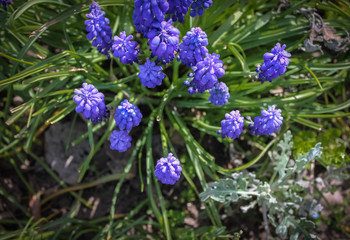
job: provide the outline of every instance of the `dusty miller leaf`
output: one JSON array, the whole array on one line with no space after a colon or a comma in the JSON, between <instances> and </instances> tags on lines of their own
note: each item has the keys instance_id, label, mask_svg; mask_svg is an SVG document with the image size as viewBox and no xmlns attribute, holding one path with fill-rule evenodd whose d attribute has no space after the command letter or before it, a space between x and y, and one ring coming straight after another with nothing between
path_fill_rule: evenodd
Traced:
<instances>
[{"instance_id":1,"label":"dusty miller leaf","mask_svg":"<svg viewBox=\"0 0 350 240\"><path fill-rule=\"evenodd\" d=\"M313 223L312 221L305 219L307 218L300 218L300 220L294 220L295 224L293 232L290 237L290 239L301 239L299 238L295 238L298 237L300 233L303 233L305 237L305 239L319 239L318 237L310 233L309 234L309 229L314 229L315 227L314 221Z\"/></svg>"},{"instance_id":2,"label":"dusty miller leaf","mask_svg":"<svg viewBox=\"0 0 350 240\"><path fill-rule=\"evenodd\" d=\"M277 161L278 162L276 166L275 165L275 170L278 171L279 175L279 179L283 178L287 173L286 172L286 168L291 156L291 150L293 146L292 135L290 131L287 131L284 135L284 139L280 141L277 145L281 150L281 153L276 155L275 158Z\"/></svg>"},{"instance_id":3,"label":"dusty miller leaf","mask_svg":"<svg viewBox=\"0 0 350 240\"><path fill-rule=\"evenodd\" d=\"M295 221L293 216L287 215L286 215L278 226L277 225L276 232L277 234L281 235L282 239L285 239L287 236L289 226L292 226L294 228L295 226L293 222Z\"/></svg>"},{"instance_id":4,"label":"dusty miller leaf","mask_svg":"<svg viewBox=\"0 0 350 240\"><path fill-rule=\"evenodd\" d=\"M208 183L208 188L203 192L199 194L200 197L202 201L206 201L210 198L216 201L221 202L229 201L233 202L238 201L239 197L237 193L237 182L232 179L231 179L225 178L227 179L222 179L218 182L212 182Z\"/></svg>"},{"instance_id":5,"label":"dusty miller leaf","mask_svg":"<svg viewBox=\"0 0 350 240\"><path fill-rule=\"evenodd\" d=\"M251 194L256 195L255 191L256 189L256 185L261 181L255 179L255 175L251 174L247 175L242 173L236 173L232 174L232 179L222 179L218 182L212 182L208 183L208 188L204 192L200 193L201 200L204 201L208 200L210 198L216 201L221 202L229 201L230 202L234 202L240 199L247 199L251 198ZM250 186L250 188L247 187Z\"/></svg>"},{"instance_id":6,"label":"dusty miller leaf","mask_svg":"<svg viewBox=\"0 0 350 240\"><path fill-rule=\"evenodd\" d=\"M315 147L311 149L308 153L304 154L300 154L296 160L295 159L295 164L294 166L290 168L286 168L285 173L285 175L284 175L278 179L278 183L280 184L281 183L290 177L293 173L298 172L304 169L305 165L315 159L321 156L322 152L322 150L321 143L317 143Z\"/></svg>"},{"instance_id":7,"label":"dusty miller leaf","mask_svg":"<svg viewBox=\"0 0 350 240\"><path fill-rule=\"evenodd\" d=\"M295 162L296 163L294 168L296 169L293 171L299 171L303 169L306 164L315 159L321 156L322 152L322 150L321 143L317 143L315 147L313 148L307 153L303 155L299 155Z\"/></svg>"}]
</instances>

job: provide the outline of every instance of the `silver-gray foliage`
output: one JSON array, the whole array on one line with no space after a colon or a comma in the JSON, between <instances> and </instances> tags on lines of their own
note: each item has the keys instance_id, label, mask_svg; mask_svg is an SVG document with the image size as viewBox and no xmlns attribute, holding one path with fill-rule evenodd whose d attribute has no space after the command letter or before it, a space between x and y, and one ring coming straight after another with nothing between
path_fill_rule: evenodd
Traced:
<instances>
[{"instance_id":1,"label":"silver-gray foliage","mask_svg":"<svg viewBox=\"0 0 350 240\"><path fill-rule=\"evenodd\" d=\"M305 165L322 155L322 147L319 143L307 153L299 156L294 160L291 159L292 155L292 135L289 131L284 134L284 139L279 142L276 149L272 153L273 158L276 162L274 169L275 173L270 182L261 181L252 173L247 174L242 172L232 174L232 178L228 178L222 179L218 182L212 182L208 184L208 188L200 194L201 200L204 201L211 199L220 202L236 202L242 199L251 199L249 206L242 206L241 209L245 212L257 204L263 207L263 217L271 223L275 228L276 233L285 239L288 235L290 239L299 239L303 234L306 239L314 239L318 237L310 233L310 229L314 229L315 224L306 217L313 216L322 210L322 206L318 204L316 200L307 198L308 189L302 183L302 174L305 169ZM269 224L265 221L265 229L269 233ZM278 178L274 178L278 173Z\"/></svg>"}]
</instances>

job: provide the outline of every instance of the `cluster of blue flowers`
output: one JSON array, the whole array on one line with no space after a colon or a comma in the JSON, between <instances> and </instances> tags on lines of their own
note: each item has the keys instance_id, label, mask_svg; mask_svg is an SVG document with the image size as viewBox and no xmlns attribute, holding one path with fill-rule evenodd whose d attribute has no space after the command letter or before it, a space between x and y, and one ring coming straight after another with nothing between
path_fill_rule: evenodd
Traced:
<instances>
[{"instance_id":1,"label":"cluster of blue flowers","mask_svg":"<svg viewBox=\"0 0 350 240\"><path fill-rule=\"evenodd\" d=\"M257 67L256 70L258 78L260 78L262 83L266 81L273 82L271 81L287 71L286 67L288 66L289 62L289 57L292 55L286 51L285 52L286 45L280 46L282 45L278 42L274 48L273 47L270 53L265 53L263 57L264 61L264 62L261 67Z\"/></svg>"},{"instance_id":2,"label":"cluster of blue flowers","mask_svg":"<svg viewBox=\"0 0 350 240\"><path fill-rule=\"evenodd\" d=\"M73 99L77 105L75 109L77 113L82 113L84 118L85 118L89 120L90 118L92 122L97 122L101 121L105 118L108 117L109 112L108 114L107 108L104 101L104 94L99 92L92 84L83 83L82 86L83 88L79 89L75 89L73 93L78 94L73 97Z\"/></svg>"},{"instance_id":3,"label":"cluster of blue flowers","mask_svg":"<svg viewBox=\"0 0 350 240\"><path fill-rule=\"evenodd\" d=\"M264 53L264 62L261 67L256 68L257 75L256 78L260 78L262 83L266 81L270 82L275 78L286 72L291 54L285 51L286 45L281 46L281 44L277 43L270 53ZM276 109L276 105L268 106L268 110L261 110L261 116L254 117L254 121L250 121L249 127L251 128L250 133L254 135L269 135L278 130L283 121L283 117L281 115L281 109ZM240 115L238 110L225 115L226 119L220 122L222 127L217 134L221 134L223 139L227 137L233 139L237 138L242 133L244 124L243 119ZM216 88L210 90L211 96L210 101L217 105L223 104L227 101L225 97L221 97L226 90L225 86L220 87L215 84ZM217 92L223 93L219 97L215 97Z\"/></svg>"},{"instance_id":4,"label":"cluster of blue flowers","mask_svg":"<svg viewBox=\"0 0 350 240\"><path fill-rule=\"evenodd\" d=\"M165 74L162 73L162 67L160 66L156 66L155 62L151 62L148 58L146 62L144 65L140 65L140 72L138 75L139 78L143 86L150 88L153 88L157 86L161 85L162 81L165 77Z\"/></svg>"},{"instance_id":5,"label":"cluster of blue flowers","mask_svg":"<svg viewBox=\"0 0 350 240\"><path fill-rule=\"evenodd\" d=\"M174 157L172 153L169 153L167 157L168 158L160 158L157 163L154 173L158 180L162 182L163 184L167 184L174 185L177 180L179 180L181 173L182 169L180 165L180 163L178 159Z\"/></svg>"},{"instance_id":6,"label":"cluster of blue flowers","mask_svg":"<svg viewBox=\"0 0 350 240\"><path fill-rule=\"evenodd\" d=\"M264 108L261 112L261 116L255 117L254 120L250 123L249 127L251 128L250 133L254 135L269 135L278 130L281 125L283 121L283 117L281 115L281 109L276 109L276 105L268 106L268 110L264 110ZM222 135L222 138L227 138L234 139L238 138L243 131L244 122L244 118L240 114L239 110L230 112L232 113L224 115L226 119L221 121L221 128L217 133Z\"/></svg>"},{"instance_id":7,"label":"cluster of blue flowers","mask_svg":"<svg viewBox=\"0 0 350 240\"><path fill-rule=\"evenodd\" d=\"M167 21L162 21L159 28L154 28L149 31L147 35L149 39L148 43L152 52L151 58L157 56L157 61L161 61L165 63L171 62L175 57L175 52L177 51L179 44L179 37L180 31L172 25L172 20L170 19Z\"/></svg>"},{"instance_id":8,"label":"cluster of blue flowers","mask_svg":"<svg viewBox=\"0 0 350 240\"><path fill-rule=\"evenodd\" d=\"M130 131L133 127L138 126L141 121L142 115L138 107L132 104L127 100L124 100L117 108L114 116L115 118L116 126L117 126L122 130L126 129L126 130Z\"/></svg>"},{"instance_id":9,"label":"cluster of blue flowers","mask_svg":"<svg viewBox=\"0 0 350 240\"><path fill-rule=\"evenodd\" d=\"M116 124L122 131L118 131L114 130L111 136L110 140L111 144L110 148L116 150L120 152L125 152L131 145L131 141L132 139L128 132L134 127L139 125L141 121L142 115L138 107L128 102L128 100L124 100L117 108L114 116ZM83 83L83 88L73 90L76 95L72 98L77 105L75 109L77 113L82 113L83 117L90 120L94 123L100 122L109 117L109 113L108 108L105 104L104 99L104 94L100 92L91 84Z\"/></svg>"},{"instance_id":10,"label":"cluster of blue flowers","mask_svg":"<svg viewBox=\"0 0 350 240\"><path fill-rule=\"evenodd\" d=\"M126 98L117 108L114 117L116 125L121 131L114 130L111 136L110 141L111 143L110 148L116 150L120 152L124 152L131 146L131 142L132 138L127 131L131 131L133 127L135 127L139 125L142 119L142 115L139 109L136 105L131 104Z\"/></svg>"},{"instance_id":11,"label":"cluster of blue flowers","mask_svg":"<svg viewBox=\"0 0 350 240\"><path fill-rule=\"evenodd\" d=\"M264 108L261 112L261 116L255 117L254 118L254 122L250 124L251 129L251 133L254 135L269 135L276 131L282 123L283 122L283 118L281 115L281 111L282 110L274 108L277 106L273 105L268 107L268 110L264 110Z\"/></svg>"},{"instance_id":12,"label":"cluster of blue flowers","mask_svg":"<svg viewBox=\"0 0 350 240\"><path fill-rule=\"evenodd\" d=\"M243 131L244 121L244 119L240 114L239 110L235 110L237 111L231 111L230 114L226 113L225 116L226 119L221 121L221 125L222 127L218 132L218 134L222 134L222 138L226 138L227 137L233 139L238 138Z\"/></svg>"},{"instance_id":13,"label":"cluster of blue flowers","mask_svg":"<svg viewBox=\"0 0 350 240\"><path fill-rule=\"evenodd\" d=\"M215 105L219 106L223 106L224 104L228 102L229 96L230 98L229 90L225 83L221 82L214 84L214 87L209 90L210 95L209 100L211 102Z\"/></svg>"},{"instance_id":14,"label":"cluster of blue flowers","mask_svg":"<svg viewBox=\"0 0 350 240\"><path fill-rule=\"evenodd\" d=\"M180 31L172 25L174 21L183 22L189 8L191 16L202 15L204 10L212 6L213 0L135 0L134 5L133 19L135 27L147 39L152 55L140 67L139 78L142 85L149 88L154 88L161 85L166 75L162 73L163 67L157 64L168 63L174 60L178 52L178 60L194 72L189 74L190 79L183 83L189 87L188 91L191 95L208 91L210 94L209 101L215 105L222 106L227 103L230 96L229 89L225 83L219 81L225 74L224 64L219 54L208 52L208 39L206 34L201 28L196 27L187 32L180 43L179 39ZM119 36L112 37L111 29L108 25L109 21L96 2L93 2L90 7L90 13L86 15L90 20L85 21L88 33L87 38L93 41L93 45L103 54L109 57L111 52L115 58L119 58L121 63L127 64L139 63L138 56L140 52L137 41L132 41L133 35L127 36L126 32L122 31ZM114 116L116 125L121 131L114 130L110 139L111 144L110 148L124 153L131 145L131 137L128 132L140 124L142 115L137 106L131 104L128 100L124 100L117 108ZM82 113L84 117L94 122L98 122L109 116L108 109L104 102L104 95L93 86L84 82L83 89L75 90L76 95L73 100L77 103L76 112ZM285 51L285 46L277 43L270 53L265 53L263 66L256 68L257 76L263 81L271 81L286 71L291 54ZM255 135L268 135L279 129L282 122L281 110L269 105L268 110L262 110L261 115L250 122L251 133ZM179 179L182 169L179 161L170 152L168 157L159 159L154 173L163 184L174 184ZM225 114L225 119L221 121L221 129L217 132L224 138L237 139L243 131L244 119L239 110ZM157 58L153 62L150 58Z\"/></svg>"},{"instance_id":15,"label":"cluster of blue flowers","mask_svg":"<svg viewBox=\"0 0 350 240\"><path fill-rule=\"evenodd\" d=\"M188 90L191 95L197 93L203 93L207 90L214 87L215 84L218 83L218 78L222 78L225 73L223 66L223 62L219 59L220 55L215 53L211 54L207 54L203 61L197 62L196 66L192 67L194 74L189 75L194 77L193 78L189 85L190 85L189 90Z\"/></svg>"},{"instance_id":16,"label":"cluster of blue flowers","mask_svg":"<svg viewBox=\"0 0 350 240\"><path fill-rule=\"evenodd\" d=\"M169 4L167 0L135 0L134 4L135 8L133 14L133 21L137 31L138 31L146 36L149 31L153 28L159 28L161 23L165 20L165 15L169 8Z\"/></svg>"},{"instance_id":17,"label":"cluster of blue flowers","mask_svg":"<svg viewBox=\"0 0 350 240\"><path fill-rule=\"evenodd\" d=\"M205 8L206 9L209 8L213 3L213 1L211 0L193 0L192 4L191 5L191 10L190 15L191 17L195 17L198 13L199 16L202 16Z\"/></svg>"},{"instance_id":18,"label":"cluster of blue flowers","mask_svg":"<svg viewBox=\"0 0 350 240\"><path fill-rule=\"evenodd\" d=\"M0 2L2 5L5 11L6 9L7 11L7 5L13 4L14 3L10 0L0 0Z\"/></svg>"},{"instance_id":19,"label":"cluster of blue flowers","mask_svg":"<svg viewBox=\"0 0 350 240\"><path fill-rule=\"evenodd\" d=\"M90 12L85 16L91 19L85 21L86 29L89 33L87 35L87 39L92 40L92 45L97 48L98 51L110 58L110 51L113 55L113 56L120 59L121 63L126 64L131 64L134 62L138 62L138 56L139 50L136 48L138 44L136 41L130 41L133 37L132 35L126 36L125 30L120 33L120 37L116 36L113 37L112 30L108 23L110 23L109 19L105 17L105 12L101 10L100 6L96 2L92 2L90 6Z\"/></svg>"},{"instance_id":20,"label":"cluster of blue flowers","mask_svg":"<svg viewBox=\"0 0 350 240\"><path fill-rule=\"evenodd\" d=\"M179 46L179 60L181 60L182 64L186 64L188 68L195 66L198 62L203 61L204 57L208 52L207 48L205 47L208 45L208 41L206 33L201 29L201 28L197 27L196 28L192 28L190 32L189 30L186 35L183 37L182 42Z\"/></svg>"},{"instance_id":21,"label":"cluster of blue flowers","mask_svg":"<svg viewBox=\"0 0 350 240\"><path fill-rule=\"evenodd\" d=\"M136 48L138 44L136 41L132 41L130 40L134 37L132 35L126 36L125 30L120 33L120 37L116 36L114 36L114 41L112 45L113 56L120 59L120 62L124 64L131 64L134 62L138 62L137 56L138 57L139 50L137 49Z\"/></svg>"},{"instance_id":22,"label":"cluster of blue flowers","mask_svg":"<svg viewBox=\"0 0 350 240\"><path fill-rule=\"evenodd\" d=\"M89 33L87 35L87 39L92 40L92 45L98 48L96 49L109 58L109 52L112 46L112 32L111 27L107 24L109 24L109 19L105 17L105 12L100 10L102 9L99 6L96 2L92 2L90 6L90 13L85 16L91 19L85 21L85 25L87 25L86 29Z\"/></svg>"},{"instance_id":23,"label":"cluster of blue flowers","mask_svg":"<svg viewBox=\"0 0 350 240\"><path fill-rule=\"evenodd\" d=\"M218 78L222 78L225 73L223 66L223 62L219 59L220 55L215 53L209 54L207 49L208 41L206 33L198 27L191 29L182 40L183 41L179 46L179 60L188 67L192 69L194 73L190 73L188 76L193 79L190 81L185 80L184 85L189 86L188 91L191 95L198 93L203 93L208 89L212 96L209 99L213 104L221 106L227 102L230 96L228 89L225 84L219 84Z\"/></svg>"},{"instance_id":24,"label":"cluster of blue flowers","mask_svg":"<svg viewBox=\"0 0 350 240\"><path fill-rule=\"evenodd\" d=\"M179 21L181 24L184 20L184 17L188 11L190 6L192 2L192 0L168 0L169 6L169 8L167 12L171 17L173 21Z\"/></svg>"},{"instance_id":25,"label":"cluster of blue flowers","mask_svg":"<svg viewBox=\"0 0 350 240\"><path fill-rule=\"evenodd\" d=\"M201 93L213 87L224 74L223 64L218 54L209 54L207 49L208 41L206 33L199 28L193 28L183 37L183 41L179 46L179 37L180 31L172 25L172 21L180 20L181 23L190 6L192 10L192 16L203 15L203 10L212 5L212 0L135 0L133 18L136 29L149 39L148 43L151 51L151 58L156 57L156 62L169 63L175 58L175 54L179 52L179 60L194 71L193 81L184 83L190 86L189 91L190 94ZM139 50L137 49L138 43L135 41L131 41L132 35L127 36L124 30L119 36L112 37L112 34L108 19L97 3L93 2L90 7L90 13L86 15L90 20L85 21L88 33L87 38L93 41L93 46L96 46L98 50L109 58L111 50L114 57L119 58L121 63L126 64L131 64L138 61ZM162 68L151 63L147 60L139 75L141 82L145 87L153 88L161 84L161 80L166 76L160 72ZM220 95L221 91L217 91L214 102L227 102L227 92ZM167 13L171 18L166 21L165 16Z\"/></svg>"},{"instance_id":26,"label":"cluster of blue flowers","mask_svg":"<svg viewBox=\"0 0 350 240\"><path fill-rule=\"evenodd\" d=\"M117 150L120 152L124 152L131 146L131 142L132 138L126 130L119 131L115 130L111 133L110 142L111 143L110 148L113 150Z\"/></svg>"}]
</instances>

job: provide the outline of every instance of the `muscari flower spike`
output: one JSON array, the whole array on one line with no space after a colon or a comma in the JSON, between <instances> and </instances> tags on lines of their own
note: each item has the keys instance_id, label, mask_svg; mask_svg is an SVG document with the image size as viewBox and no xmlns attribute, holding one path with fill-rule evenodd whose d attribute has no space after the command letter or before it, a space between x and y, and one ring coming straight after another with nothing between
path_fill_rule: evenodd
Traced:
<instances>
[{"instance_id":1,"label":"muscari flower spike","mask_svg":"<svg viewBox=\"0 0 350 240\"><path fill-rule=\"evenodd\" d=\"M109 52L112 46L112 31L110 26L108 26L109 22L109 19L105 17L105 12L100 10L102 9L99 6L96 2L92 2L90 6L90 13L85 16L91 19L85 21L85 25L87 25L86 29L89 33L87 35L87 40L93 40L92 45L97 48L98 51L110 58Z\"/></svg>"},{"instance_id":2,"label":"muscari flower spike","mask_svg":"<svg viewBox=\"0 0 350 240\"><path fill-rule=\"evenodd\" d=\"M292 55L286 51L285 52L286 45L280 46L282 45L278 42L274 48L273 47L270 53L265 53L263 57L264 58L264 62L261 67L256 67L256 71L258 74L258 76L263 84L266 81L273 82L271 81L287 71L286 67L288 66L289 62L289 57Z\"/></svg>"},{"instance_id":3,"label":"muscari flower spike","mask_svg":"<svg viewBox=\"0 0 350 240\"><path fill-rule=\"evenodd\" d=\"M157 86L161 85L162 81L165 77L165 74L162 73L162 67L160 66L156 66L155 62L151 62L148 58L146 62L144 65L140 65L140 72L138 75L143 86L150 88L153 88Z\"/></svg>"},{"instance_id":4,"label":"muscari flower spike","mask_svg":"<svg viewBox=\"0 0 350 240\"><path fill-rule=\"evenodd\" d=\"M179 43L179 37L180 31L172 25L172 19L168 19L170 20L161 22L160 28L155 28L150 30L147 35L149 39L148 43L152 52L151 57L157 56L157 61L161 61L165 63L171 62L175 57L175 53L178 49Z\"/></svg>"},{"instance_id":5,"label":"muscari flower spike","mask_svg":"<svg viewBox=\"0 0 350 240\"><path fill-rule=\"evenodd\" d=\"M0 0L0 2L3 6L4 10L7 10L7 5L13 4L14 3L10 0Z\"/></svg>"},{"instance_id":6,"label":"muscari flower spike","mask_svg":"<svg viewBox=\"0 0 350 240\"><path fill-rule=\"evenodd\" d=\"M91 118L91 122L96 123L103 121L111 116L110 115L110 114L108 106L106 106L104 111L100 111L102 112L98 115L100 116L94 117Z\"/></svg>"},{"instance_id":7,"label":"muscari flower spike","mask_svg":"<svg viewBox=\"0 0 350 240\"><path fill-rule=\"evenodd\" d=\"M167 184L174 185L175 183L180 177L182 169L180 165L180 163L178 159L174 157L172 153L169 153L167 157L168 158L160 158L157 162L154 173L158 180L162 182L163 184Z\"/></svg>"},{"instance_id":8,"label":"muscari flower spike","mask_svg":"<svg viewBox=\"0 0 350 240\"><path fill-rule=\"evenodd\" d=\"M198 13L199 16L202 16L205 8L206 9L209 8L213 3L213 1L211 0L193 0L192 4L191 5L191 10L190 15L191 17L195 17Z\"/></svg>"},{"instance_id":9,"label":"muscari flower spike","mask_svg":"<svg viewBox=\"0 0 350 240\"><path fill-rule=\"evenodd\" d=\"M115 115L114 114L116 125L122 130L126 130L130 131L133 127L138 126L141 121L142 115L138 107L132 104L126 99L117 107Z\"/></svg>"},{"instance_id":10,"label":"muscari flower spike","mask_svg":"<svg viewBox=\"0 0 350 240\"><path fill-rule=\"evenodd\" d=\"M187 32L186 36L183 37L182 41L183 41L179 46L179 60L181 60L182 64L186 64L189 68L196 65L196 64L204 59L204 57L208 52L207 48L205 46L209 45L208 44L208 39L206 34L201 28L197 27L196 27Z\"/></svg>"},{"instance_id":11,"label":"muscari flower spike","mask_svg":"<svg viewBox=\"0 0 350 240\"><path fill-rule=\"evenodd\" d=\"M221 78L225 73L223 66L223 62L219 59L220 55L215 53L211 54L207 54L203 61L197 62L196 66L192 67L194 73L189 75L189 77L194 77L190 83L186 81L184 84L190 86L188 90L191 95L192 95L198 92L201 93L213 87L218 82L218 78Z\"/></svg>"},{"instance_id":12,"label":"muscari flower spike","mask_svg":"<svg viewBox=\"0 0 350 240\"><path fill-rule=\"evenodd\" d=\"M238 138L241 133L243 132L244 120L244 119L240 114L239 110L235 110L237 111L231 111L230 114L226 113L225 116L226 119L221 121L221 124L222 128L216 133L221 134L223 139L227 137L231 139L233 139Z\"/></svg>"},{"instance_id":13,"label":"muscari flower spike","mask_svg":"<svg viewBox=\"0 0 350 240\"><path fill-rule=\"evenodd\" d=\"M134 37L132 35L126 36L125 30L120 33L120 37L116 36L114 36L114 41L112 47L113 56L117 58L120 58L120 62L124 64L131 64L134 62L138 62L137 56L138 57L139 50L137 49L136 48L138 44L136 41L132 41L130 40Z\"/></svg>"},{"instance_id":14,"label":"muscari flower spike","mask_svg":"<svg viewBox=\"0 0 350 240\"><path fill-rule=\"evenodd\" d=\"M277 106L273 105L268 107L268 110L264 110L264 108L261 112L261 116L255 117L254 118L254 122L250 124L251 129L251 133L254 135L269 135L271 134L279 128L282 123L283 119L281 115L281 111L282 110L274 108Z\"/></svg>"},{"instance_id":15,"label":"muscari flower spike","mask_svg":"<svg viewBox=\"0 0 350 240\"><path fill-rule=\"evenodd\" d=\"M228 102L229 96L230 98L229 90L225 83L221 82L220 82L216 84L215 85L215 86L209 90L210 95L209 100L211 102L215 105L219 106L223 106L224 104Z\"/></svg>"},{"instance_id":16,"label":"muscari flower spike","mask_svg":"<svg viewBox=\"0 0 350 240\"><path fill-rule=\"evenodd\" d=\"M84 83L82 84L83 88L79 89L75 89L74 92L76 94L73 98L74 101L77 105L75 109L77 113L83 113L83 117L87 119L91 119L94 123L100 119L102 120L106 115L106 106L104 101L104 97L103 93L100 93L92 84Z\"/></svg>"},{"instance_id":17,"label":"muscari flower spike","mask_svg":"<svg viewBox=\"0 0 350 240\"><path fill-rule=\"evenodd\" d=\"M111 135L110 142L111 143L110 148L113 150L117 150L120 152L124 152L131 146L131 142L132 138L127 131L124 130L120 131L114 130Z\"/></svg>"},{"instance_id":18,"label":"muscari flower spike","mask_svg":"<svg viewBox=\"0 0 350 240\"><path fill-rule=\"evenodd\" d=\"M133 21L137 31L145 35L149 32L151 28L159 28L161 23L161 22L165 20L165 15L169 8L169 4L167 0L135 0L134 4L135 8L133 14Z\"/></svg>"},{"instance_id":19,"label":"muscari flower spike","mask_svg":"<svg viewBox=\"0 0 350 240\"><path fill-rule=\"evenodd\" d=\"M188 11L190 4L191 6L192 0L168 0L169 6L169 10L168 8L167 14L169 14L174 22L178 20L181 24L184 20L184 17L185 15Z\"/></svg>"}]
</instances>

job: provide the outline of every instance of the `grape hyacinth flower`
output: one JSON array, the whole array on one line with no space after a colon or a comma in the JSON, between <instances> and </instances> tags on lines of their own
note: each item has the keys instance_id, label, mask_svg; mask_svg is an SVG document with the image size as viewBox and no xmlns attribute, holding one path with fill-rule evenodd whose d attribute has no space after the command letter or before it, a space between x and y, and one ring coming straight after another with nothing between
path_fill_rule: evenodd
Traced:
<instances>
[{"instance_id":1,"label":"grape hyacinth flower","mask_svg":"<svg viewBox=\"0 0 350 240\"><path fill-rule=\"evenodd\" d=\"M225 73L223 66L223 62L219 59L220 55L215 53L211 54L207 54L203 61L197 62L196 66L192 67L194 74L189 74L189 77L193 77L193 79L189 84L186 80L185 84L190 86L188 90L191 95L198 92L201 93L213 87L218 82L218 78L221 78Z\"/></svg>"},{"instance_id":2,"label":"grape hyacinth flower","mask_svg":"<svg viewBox=\"0 0 350 240\"><path fill-rule=\"evenodd\" d=\"M138 107L132 104L126 99L117 107L116 112L114 117L115 117L116 126L117 126L122 130L126 129L126 130L130 131L133 127L138 126L141 121L142 115Z\"/></svg>"},{"instance_id":3,"label":"grape hyacinth flower","mask_svg":"<svg viewBox=\"0 0 350 240\"><path fill-rule=\"evenodd\" d=\"M113 150L117 150L120 152L124 152L131 146L131 142L132 138L128 133L128 132L124 130L120 131L117 131L115 129L111 135L110 142L111 143L110 148Z\"/></svg>"},{"instance_id":4,"label":"grape hyacinth flower","mask_svg":"<svg viewBox=\"0 0 350 240\"><path fill-rule=\"evenodd\" d=\"M117 58L120 58L120 62L124 64L131 64L134 62L138 62L137 56L138 57L139 50L137 49L136 48L138 44L136 41L132 41L130 40L134 37L132 35L126 36L125 30L120 33L120 37L116 36L114 36L114 41L112 46L113 56Z\"/></svg>"},{"instance_id":5,"label":"grape hyacinth flower","mask_svg":"<svg viewBox=\"0 0 350 240\"><path fill-rule=\"evenodd\" d=\"M144 65L140 65L140 72L138 75L143 86L150 88L153 88L157 86L161 85L162 81L165 77L165 74L162 73L162 67L160 66L156 66L155 62L151 62L148 58L146 62Z\"/></svg>"},{"instance_id":6,"label":"grape hyacinth flower","mask_svg":"<svg viewBox=\"0 0 350 240\"><path fill-rule=\"evenodd\" d=\"M251 133L254 135L269 135L271 134L279 128L282 123L283 119L281 115L281 111L282 110L274 108L277 106L273 105L268 107L268 110L264 110L264 108L261 112L261 116L255 117L254 118L254 122L250 124L251 129Z\"/></svg>"},{"instance_id":7,"label":"grape hyacinth flower","mask_svg":"<svg viewBox=\"0 0 350 240\"><path fill-rule=\"evenodd\" d=\"M170 20L161 22L160 28L155 28L150 30L147 35L149 39L148 43L152 52L151 57L157 56L157 61L161 61L165 63L171 62L175 57L175 53L178 49L179 43L179 37L180 31L172 25L172 19L168 19Z\"/></svg>"},{"instance_id":8,"label":"grape hyacinth flower","mask_svg":"<svg viewBox=\"0 0 350 240\"><path fill-rule=\"evenodd\" d=\"M91 118L91 122L96 123L103 121L108 118L110 117L110 115L109 108L106 106L104 111L101 111L99 115L97 117L93 117Z\"/></svg>"},{"instance_id":9,"label":"grape hyacinth flower","mask_svg":"<svg viewBox=\"0 0 350 240\"><path fill-rule=\"evenodd\" d=\"M266 81L273 82L271 81L287 71L286 67L288 66L289 62L289 58L291 54L285 51L286 45L280 46L282 45L278 42L274 48L273 47L270 53L265 53L263 57L264 58L264 62L261 67L256 67L256 71L258 74L258 76L263 84Z\"/></svg>"},{"instance_id":10,"label":"grape hyacinth flower","mask_svg":"<svg viewBox=\"0 0 350 240\"><path fill-rule=\"evenodd\" d=\"M227 137L231 139L233 139L238 138L241 133L243 132L244 120L244 119L240 114L239 110L235 110L237 111L231 111L230 113L226 113L225 116L226 119L221 121L221 124L222 128L216 133L221 134L223 139Z\"/></svg>"},{"instance_id":11,"label":"grape hyacinth flower","mask_svg":"<svg viewBox=\"0 0 350 240\"><path fill-rule=\"evenodd\" d=\"M167 157L168 158L160 158L157 163L154 173L158 180L162 182L164 184L169 184L174 185L175 183L180 177L182 169L180 165L180 163L178 159L174 157L172 153L169 153Z\"/></svg>"},{"instance_id":12,"label":"grape hyacinth flower","mask_svg":"<svg viewBox=\"0 0 350 240\"><path fill-rule=\"evenodd\" d=\"M201 28L197 27L196 27L187 32L186 36L183 37L182 41L183 41L179 46L179 59L181 60L182 64L186 64L189 68L196 65L196 64L204 59L204 57L208 52L207 48L205 46L209 45L208 44L208 39L206 34Z\"/></svg>"},{"instance_id":13,"label":"grape hyacinth flower","mask_svg":"<svg viewBox=\"0 0 350 240\"><path fill-rule=\"evenodd\" d=\"M221 82L220 82L216 84L215 85L215 86L209 90L210 95L209 100L211 102L215 105L219 106L223 106L224 104L228 102L229 96L230 98L229 90L225 83Z\"/></svg>"},{"instance_id":14,"label":"grape hyacinth flower","mask_svg":"<svg viewBox=\"0 0 350 240\"><path fill-rule=\"evenodd\" d=\"M82 84L83 88L79 89L75 89L74 92L76 94L73 98L74 101L77 105L75 109L77 113L83 113L83 117L87 119L93 119L95 122L95 119L99 119L101 117L105 116L106 112L106 106L104 101L104 97L103 93L100 93L92 84L84 83Z\"/></svg>"},{"instance_id":15,"label":"grape hyacinth flower","mask_svg":"<svg viewBox=\"0 0 350 240\"><path fill-rule=\"evenodd\" d=\"M191 10L190 15L191 17L195 17L198 13L199 16L202 16L204 11L204 9L208 9L213 3L213 1L211 0L193 0L192 4L191 5Z\"/></svg>"},{"instance_id":16,"label":"grape hyacinth flower","mask_svg":"<svg viewBox=\"0 0 350 240\"><path fill-rule=\"evenodd\" d=\"M92 2L90 6L90 13L85 16L91 19L85 21L85 25L87 25L86 29L89 33L87 35L87 39L92 40L92 45L97 48L98 51L110 58L109 52L112 46L112 31L110 26L108 26L109 22L109 19L105 17L105 12L100 10L102 9L99 6L96 2Z\"/></svg>"},{"instance_id":17,"label":"grape hyacinth flower","mask_svg":"<svg viewBox=\"0 0 350 240\"><path fill-rule=\"evenodd\" d=\"M134 4L135 8L133 14L133 21L137 31L138 31L146 36L148 32L149 32L151 28L159 28L161 23L161 22L165 20L165 15L169 8L168 0L135 0Z\"/></svg>"},{"instance_id":18,"label":"grape hyacinth flower","mask_svg":"<svg viewBox=\"0 0 350 240\"><path fill-rule=\"evenodd\" d=\"M169 6L169 10L168 8L167 14L169 14L174 22L178 20L181 24L184 20L184 17L185 15L188 11L190 4L191 6L192 0L168 0Z\"/></svg>"},{"instance_id":19,"label":"grape hyacinth flower","mask_svg":"<svg viewBox=\"0 0 350 240\"><path fill-rule=\"evenodd\" d=\"M14 3L10 0L0 0L0 2L3 6L4 10L7 10L7 3L9 5Z\"/></svg>"},{"instance_id":20,"label":"grape hyacinth flower","mask_svg":"<svg viewBox=\"0 0 350 240\"><path fill-rule=\"evenodd\" d=\"M323 210L323 206L320 204L316 204L318 205L314 206L310 212L311 217L314 219L318 219L319 217L319 213Z\"/></svg>"}]
</instances>

